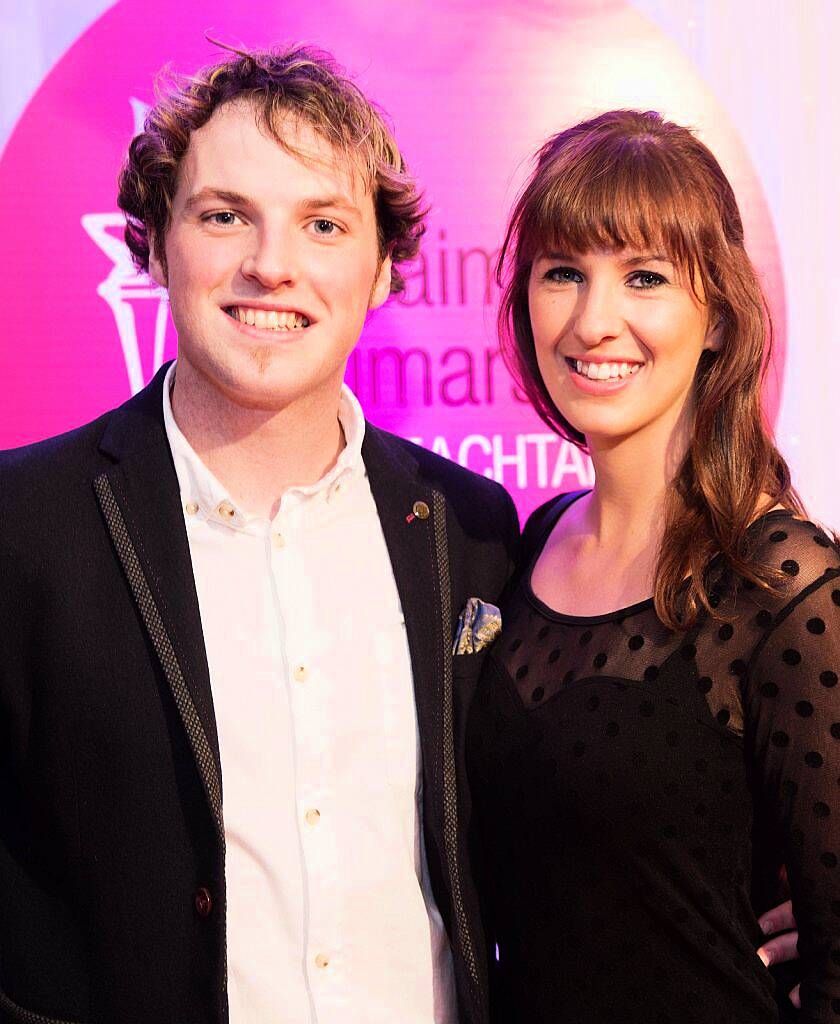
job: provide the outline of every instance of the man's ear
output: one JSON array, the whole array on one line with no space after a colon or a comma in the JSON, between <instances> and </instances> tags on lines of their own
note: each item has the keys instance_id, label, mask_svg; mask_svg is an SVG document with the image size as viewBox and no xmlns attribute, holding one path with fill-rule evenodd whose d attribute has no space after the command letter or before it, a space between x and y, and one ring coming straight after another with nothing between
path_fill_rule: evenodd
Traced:
<instances>
[{"instance_id":1,"label":"man's ear","mask_svg":"<svg viewBox=\"0 0 840 1024\"><path fill-rule=\"evenodd\" d=\"M158 255L158 247L156 243L150 239L149 266L149 275L155 283L164 288L168 288L168 278L164 261Z\"/></svg>"},{"instance_id":2,"label":"man's ear","mask_svg":"<svg viewBox=\"0 0 840 1024\"><path fill-rule=\"evenodd\" d=\"M369 304L369 309L374 309L379 307L386 301L390 294L391 284L391 274L392 262L390 254L381 261L371 293Z\"/></svg>"}]
</instances>

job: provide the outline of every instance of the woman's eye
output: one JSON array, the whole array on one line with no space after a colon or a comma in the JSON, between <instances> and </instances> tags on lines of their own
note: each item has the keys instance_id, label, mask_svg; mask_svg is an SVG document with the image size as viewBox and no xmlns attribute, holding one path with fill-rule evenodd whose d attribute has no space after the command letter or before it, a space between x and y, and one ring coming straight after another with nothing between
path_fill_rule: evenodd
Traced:
<instances>
[{"instance_id":1,"label":"woman's eye","mask_svg":"<svg viewBox=\"0 0 840 1024\"><path fill-rule=\"evenodd\" d=\"M324 218L320 218L312 222L312 224L315 234L323 237L327 237L339 233L339 227L333 221Z\"/></svg>"},{"instance_id":2,"label":"woman's eye","mask_svg":"<svg viewBox=\"0 0 840 1024\"><path fill-rule=\"evenodd\" d=\"M663 276L657 273L648 271L637 271L632 274L628 280L628 282L632 287L645 290L654 288L667 282Z\"/></svg>"},{"instance_id":3,"label":"woman's eye","mask_svg":"<svg viewBox=\"0 0 840 1024\"><path fill-rule=\"evenodd\" d=\"M583 277L581 273L573 268L567 267L554 267L547 271L545 275L546 279L558 283L582 283Z\"/></svg>"},{"instance_id":4,"label":"woman's eye","mask_svg":"<svg viewBox=\"0 0 840 1024\"><path fill-rule=\"evenodd\" d=\"M237 215L231 211L219 211L210 214L203 218L206 222L222 226L233 226L238 219Z\"/></svg>"}]
</instances>

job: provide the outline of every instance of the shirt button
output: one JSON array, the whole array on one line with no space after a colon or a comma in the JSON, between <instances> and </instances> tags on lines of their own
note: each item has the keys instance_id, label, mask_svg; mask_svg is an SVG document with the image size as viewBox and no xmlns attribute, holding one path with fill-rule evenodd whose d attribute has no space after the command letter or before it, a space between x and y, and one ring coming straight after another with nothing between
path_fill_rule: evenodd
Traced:
<instances>
[{"instance_id":1,"label":"shirt button","mask_svg":"<svg viewBox=\"0 0 840 1024\"><path fill-rule=\"evenodd\" d=\"M209 891L206 887L201 887L195 892L194 902L195 908L198 914L202 917L207 917L211 914L213 905L211 895Z\"/></svg>"},{"instance_id":2,"label":"shirt button","mask_svg":"<svg viewBox=\"0 0 840 1024\"><path fill-rule=\"evenodd\" d=\"M223 517L229 519L233 518L235 515L235 509L229 501L223 501L218 507L218 513Z\"/></svg>"},{"instance_id":3,"label":"shirt button","mask_svg":"<svg viewBox=\"0 0 840 1024\"><path fill-rule=\"evenodd\" d=\"M430 510L428 504L422 501L416 501L413 506L413 512L416 517L422 520L424 520L428 518L430 514Z\"/></svg>"},{"instance_id":4,"label":"shirt button","mask_svg":"<svg viewBox=\"0 0 840 1024\"><path fill-rule=\"evenodd\" d=\"M305 820L308 825L313 826L319 822L321 816L319 810L312 808L305 812Z\"/></svg>"},{"instance_id":5,"label":"shirt button","mask_svg":"<svg viewBox=\"0 0 840 1024\"><path fill-rule=\"evenodd\" d=\"M275 532L272 536L272 540L273 546L277 548L281 548L285 546L285 539L283 535L279 532Z\"/></svg>"},{"instance_id":6,"label":"shirt button","mask_svg":"<svg viewBox=\"0 0 840 1024\"><path fill-rule=\"evenodd\" d=\"M199 510L199 506L195 501L191 501L185 504L185 510L189 516L193 516L197 514Z\"/></svg>"},{"instance_id":7,"label":"shirt button","mask_svg":"<svg viewBox=\"0 0 840 1024\"><path fill-rule=\"evenodd\" d=\"M304 665L299 665L295 667L293 674L296 681L301 682L305 682L308 677L308 672Z\"/></svg>"},{"instance_id":8,"label":"shirt button","mask_svg":"<svg viewBox=\"0 0 840 1024\"><path fill-rule=\"evenodd\" d=\"M319 953L315 958L315 962L316 966L320 969L325 969L329 964L329 958L327 954L323 953Z\"/></svg>"}]
</instances>

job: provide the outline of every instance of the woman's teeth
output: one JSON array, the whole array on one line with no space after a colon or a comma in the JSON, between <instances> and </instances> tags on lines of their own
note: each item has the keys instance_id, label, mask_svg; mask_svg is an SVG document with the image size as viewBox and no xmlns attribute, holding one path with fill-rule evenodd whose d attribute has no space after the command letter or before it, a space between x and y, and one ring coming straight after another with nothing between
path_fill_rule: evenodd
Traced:
<instances>
[{"instance_id":1,"label":"woman's teeth","mask_svg":"<svg viewBox=\"0 0 840 1024\"><path fill-rule=\"evenodd\" d=\"M278 331L302 329L309 326L310 322L303 314L290 311L281 311L257 309L246 307L228 307L226 311L233 318L239 321L261 329Z\"/></svg>"},{"instance_id":2,"label":"woman's teeth","mask_svg":"<svg viewBox=\"0 0 840 1024\"><path fill-rule=\"evenodd\" d=\"M590 363L580 360L568 360L574 372L591 380L606 380L626 378L638 372L642 364L622 362L608 363Z\"/></svg>"}]
</instances>

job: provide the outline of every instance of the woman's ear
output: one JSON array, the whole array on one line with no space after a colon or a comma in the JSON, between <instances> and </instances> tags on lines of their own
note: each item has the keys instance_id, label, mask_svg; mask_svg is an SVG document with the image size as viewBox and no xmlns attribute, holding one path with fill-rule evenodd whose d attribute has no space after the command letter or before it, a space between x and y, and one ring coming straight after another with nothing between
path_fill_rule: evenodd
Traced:
<instances>
[{"instance_id":1,"label":"woman's ear","mask_svg":"<svg viewBox=\"0 0 840 1024\"><path fill-rule=\"evenodd\" d=\"M723 345L724 322L720 316L711 321L707 330L704 342L704 349L719 353Z\"/></svg>"}]
</instances>

